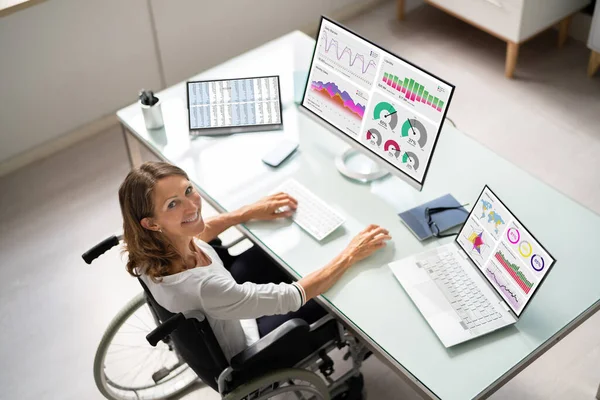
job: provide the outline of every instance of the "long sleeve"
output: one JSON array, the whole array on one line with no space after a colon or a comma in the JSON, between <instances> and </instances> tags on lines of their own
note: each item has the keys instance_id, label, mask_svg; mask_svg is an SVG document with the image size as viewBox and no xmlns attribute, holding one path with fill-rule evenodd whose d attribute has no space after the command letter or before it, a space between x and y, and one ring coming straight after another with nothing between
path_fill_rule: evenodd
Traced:
<instances>
[{"instance_id":1,"label":"long sleeve","mask_svg":"<svg viewBox=\"0 0 600 400\"><path fill-rule=\"evenodd\" d=\"M258 318L265 315L285 314L289 312L298 310L303 305L302 290L297 284L280 283L256 284L249 282L239 284L227 277L219 275L214 275L202 281L199 288L199 296L204 312L211 317L221 319L243 319Z\"/></svg>"}]
</instances>

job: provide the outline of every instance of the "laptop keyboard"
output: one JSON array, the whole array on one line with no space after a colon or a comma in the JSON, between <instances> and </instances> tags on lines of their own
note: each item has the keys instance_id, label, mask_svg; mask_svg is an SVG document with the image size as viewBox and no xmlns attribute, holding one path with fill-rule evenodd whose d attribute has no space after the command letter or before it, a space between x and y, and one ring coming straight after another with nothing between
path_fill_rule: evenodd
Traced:
<instances>
[{"instance_id":1,"label":"laptop keyboard","mask_svg":"<svg viewBox=\"0 0 600 400\"><path fill-rule=\"evenodd\" d=\"M447 252L417 262L427 272L458 314L462 321L460 322L464 329L471 329L496 320L501 318L502 316L482 293L471 278L467 275L455 257L455 253Z\"/></svg>"}]
</instances>

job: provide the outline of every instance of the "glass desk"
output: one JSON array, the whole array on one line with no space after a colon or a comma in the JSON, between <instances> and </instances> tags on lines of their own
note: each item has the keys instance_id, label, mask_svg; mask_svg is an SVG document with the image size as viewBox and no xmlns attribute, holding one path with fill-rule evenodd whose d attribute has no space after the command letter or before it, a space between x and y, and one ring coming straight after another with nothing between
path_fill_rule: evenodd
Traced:
<instances>
[{"instance_id":1,"label":"glass desk","mask_svg":"<svg viewBox=\"0 0 600 400\"><path fill-rule=\"evenodd\" d=\"M423 189L420 193L398 178L390 177L368 184L352 182L338 173L333 160L348 147L341 139L299 111L293 101L294 71L307 70L315 41L300 32L293 32L190 79L229 78L276 74L281 76L284 130L215 137L190 138L187 126L186 95L184 81L156 94L163 102L164 129L146 131L139 104L134 104L118 112L133 166L140 162L139 145L145 146L160 158L184 169L208 202L221 212L235 209L269 193L286 179L292 177L308 187L346 217L344 226L319 243L290 221L249 223L239 228L253 241L264 249L285 268L297 276L303 276L324 265L340 252L354 235L372 222L388 229L394 239L386 248L351 268L334 287L321 297L321 302L354 330L376 354L425 396L459 400L488 396L597 310L600 303L600 271L594 249L600 242L600 217L497 155L447 123L443 130ZM391 273L387 263L439 245L451 239L419 242L400 221L397 213L449 192L461 202L474 202L484 185L488 184L558 261L517 324L449 349L445 349ZM276 170L261 163L261 156L284 137L300 141L299 151Z\"/></svg>"}]
</instances>

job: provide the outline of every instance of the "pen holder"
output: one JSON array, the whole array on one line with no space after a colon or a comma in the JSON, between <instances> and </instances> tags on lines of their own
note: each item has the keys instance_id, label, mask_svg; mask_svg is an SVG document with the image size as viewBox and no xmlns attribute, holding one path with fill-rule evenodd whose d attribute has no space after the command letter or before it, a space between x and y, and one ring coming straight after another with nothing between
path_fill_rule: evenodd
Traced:
<instances>
[{"instance_id":1,"label":"pen holder","mask_svg":"<svg viewBox=\"0 0 600 400\"><path fill-rule=\"evenodd\" d=\"M142 110L143 118L144 116L145 125L148 130L152 130L161 128L164 126L162 114L162 110L161 106L162 102L160 99L157 103L152 106L145 105L140 102L140 106Z\"/></svg>"}]
</instances>

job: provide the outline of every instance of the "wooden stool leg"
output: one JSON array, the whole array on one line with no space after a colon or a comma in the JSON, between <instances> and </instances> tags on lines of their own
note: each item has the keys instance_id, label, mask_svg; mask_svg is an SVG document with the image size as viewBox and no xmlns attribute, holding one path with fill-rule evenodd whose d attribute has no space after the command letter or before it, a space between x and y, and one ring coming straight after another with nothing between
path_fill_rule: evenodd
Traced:
<instances>
[{"instance_id":1,"label":"wooden stool leg","mask_svg":"<svg viewBox=\"0 0 600 400\"><path fill-rule=\"evenodd\" d=\"M405 0L397 0L397 19L401 21L404 20L405 12Z\"/></svg>"},{"instance_id":2,"label":"wooden stool leg","mask_svg":"<svg viewBox=\"0 0 600 400\"><path fill-rule=\"evenodd\" d=\"M505 76L508 78L513 78L518 56L519 49L519 45L520 44L508 41L507 44L507 53L506 57Z\"/></svg>"},{"instance_id":3,"label":"wooden stool leg","mask_svg":"<svg viewBox=\"0 0 600 400\"><path fill-rule=\"evenodd\" d=\"M596 52L592 50L591 53L588 68L588 75L590 78L593 77L600 67L600 53Z\"/></svg>"},{"instance_id":4,"label":"wooden stool leg","mask_svg":"<svg viewBox=\"0 0 600 400\"><path fill-rule=\"evenodd\" d=\"M561 48L563 47L567 40L569 35L569 28L572 20L572 16L568 16L559 23L558 47Z\"/></svg>"}]
</instances>

